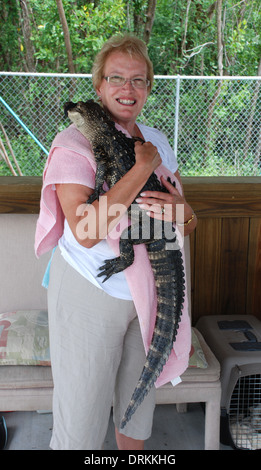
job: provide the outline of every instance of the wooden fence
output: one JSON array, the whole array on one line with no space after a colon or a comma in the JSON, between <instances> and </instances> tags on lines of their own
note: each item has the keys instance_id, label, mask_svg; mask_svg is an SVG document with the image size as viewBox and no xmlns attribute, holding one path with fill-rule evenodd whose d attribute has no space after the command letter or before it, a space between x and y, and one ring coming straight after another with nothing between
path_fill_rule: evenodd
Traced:
<instances>
[{"instance_id":1,"label":"wooden fence","mask_svg":"<svg viewBox=\"0 0 261 470\"><path fill-rule=\"evenodd\" d=\"M192 303L192 319L194 324L201 315L225 314L251 314L261 318L261 177L235 178L183 178L184 187L186 198L198 215L198 225L191 237ZM0 177L0 213L38 213L41 188L41 178L33 177Z\"/></svg>"}]
</instances>

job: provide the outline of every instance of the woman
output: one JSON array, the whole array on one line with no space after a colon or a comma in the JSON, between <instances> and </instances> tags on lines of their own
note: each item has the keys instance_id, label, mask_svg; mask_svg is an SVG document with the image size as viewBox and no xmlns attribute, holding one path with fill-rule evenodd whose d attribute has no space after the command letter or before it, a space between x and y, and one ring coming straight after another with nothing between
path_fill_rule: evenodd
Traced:
<instances>
[{"instance_id":1,"label":"woman","mask_svg":"<svg viewBox=\"0 0 261 470\"><path fill-rule=\"evenodd\" d=\"M137 201L152 217L183 224L185 236L196 227L196 217L184 197L174 155L164 135L155 129L138 124L136 120L146 101L153 82L153 70L144 43L135 37L125 35L111 38L103 47L97 56L93 68L93 84L102 105L109 111L115 122L115 126L130 137L140 137L147 142L135 144L135 164L106 194L106 205L96 199L88 213L88 229L85 237L79 237L79 227L86 219L86 201L93 192L96 166L90 144L73 125L58 135L54 140L44 172L40 214L36 234L36 254L39 255L58 244L51 265L48 292L48 303L52 367L54 383L53 413L54 421L51 449L101 449L106 434L112 401L117 445L119 449L139 450L144 448L144 440L150 437L155 401L153 388L121 433L119 425L144 364L155 321L156 302L154 281L144 244L135 246L135 262L122 273L114 274L105 284L97 275L98 269L106 259L116 257L119 240L119 214L111 209L118 206L128 208L141 190L151 173L155 171L169 193L146 191ZM177 377L186 369L190 347L190 328L185 301L179 332L172 355L158 381L159 385ZM176 220L176 204L184 204L184 220ZM179 190L165 179L170 173L176 182ZM127 215L122 213L121 231L127 222Z\"/></svg>"}]
</instances>

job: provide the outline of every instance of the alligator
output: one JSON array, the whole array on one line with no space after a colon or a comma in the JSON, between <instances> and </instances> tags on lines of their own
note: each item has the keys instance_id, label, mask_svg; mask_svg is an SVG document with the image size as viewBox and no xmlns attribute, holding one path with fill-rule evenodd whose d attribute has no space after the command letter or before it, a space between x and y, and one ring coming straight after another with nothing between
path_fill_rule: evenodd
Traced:
<instances>
[{"instance_id":1,"label":"alligator","mask_svg":"<svg viewBox=\"0 0 261 470\"><path fill-rule=\"evenodd\" d=\"M106 260L104 265L100 267L100 272L97 276L105 276L103 282L107 280L110 276L125 269L133 263L134 257L133 245L142 243L146 246L155 280L157 299L157 311L154 331L143 370L125 413L122 419L120 428L123 429L156 381L169 357L176 337L182 312L185 288L183 259L178 243L173 223L149 217L134 200L129 209L131 218L131 225L122 232L119 242L120 255L114 259ZM87 201L89 205L104 193L103 186L105 181L110 189L135 163L135 155L134 146L137 139L128 137L122 132L116 129L115 124L108 112L97 103L92 100L75 103L69 102L65 104L64 109L65 113L76 126L81 133L90 141L97 164L96 178L94 192ZM168 192L153 172L140 192L148 190ZM146 222L148 229L144 230Z\"/></svg>"}]
</instances>

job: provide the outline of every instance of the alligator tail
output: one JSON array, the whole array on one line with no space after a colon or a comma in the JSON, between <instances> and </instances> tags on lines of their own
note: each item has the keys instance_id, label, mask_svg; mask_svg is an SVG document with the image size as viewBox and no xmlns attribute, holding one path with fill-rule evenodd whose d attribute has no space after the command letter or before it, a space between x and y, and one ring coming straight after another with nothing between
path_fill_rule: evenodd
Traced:
<instances>
[{"instance_id":1,"label":"alligator tail","mask_svg":"<svg viewBox=\"0 0 261 470\"><path fill-rule=\"evenodd\" d=\"M148 250L149 256L154 273L157 291L158 304L155 327L152 339L143 370L125 413L120 426L123 429L154 384L161 372L170 355L180 322L184 297L184 272L182 256L179 249L169 253L164 247L164 251L160 250L154 251ZM159 241L153 243L155 248Z\"/></svg>"},{"instance_id":2,"label":"alligator tail","mask_svg":"<svg viewBox=\"0 0 261 470\"><path fill-rule=\"evenodd\" d=\"M143 401L146 396L154 384L163 368L170 354L172 347L172 341L166 350L165 354L159 356L151 345L150 349L148 353L147 359L140 377L132 396L121 423L120 427L122 430L135 412L138 407ZM156 366L156 370L151 369Z\"/></svg>"}]
</instances>

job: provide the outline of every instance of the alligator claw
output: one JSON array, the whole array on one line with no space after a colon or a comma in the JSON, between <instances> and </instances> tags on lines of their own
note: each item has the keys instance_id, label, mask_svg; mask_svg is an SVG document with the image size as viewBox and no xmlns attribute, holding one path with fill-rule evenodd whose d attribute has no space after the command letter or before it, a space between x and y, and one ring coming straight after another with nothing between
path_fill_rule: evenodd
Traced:
<instances>
[{"instance_id":1,"label":"alligator claw","mask_svg":"<svg viewBox=\"0 0 261 470\"><path fill-rule=\"evenodd\" d=\"M101 271L97 276L99 277L106 276L103 282L107 281L113 274L120 272L125 269L124 263L122 262L121 257L117 257L117 258L105 260L105 263L98 269Z\"/></svg>"}]
</instances>

